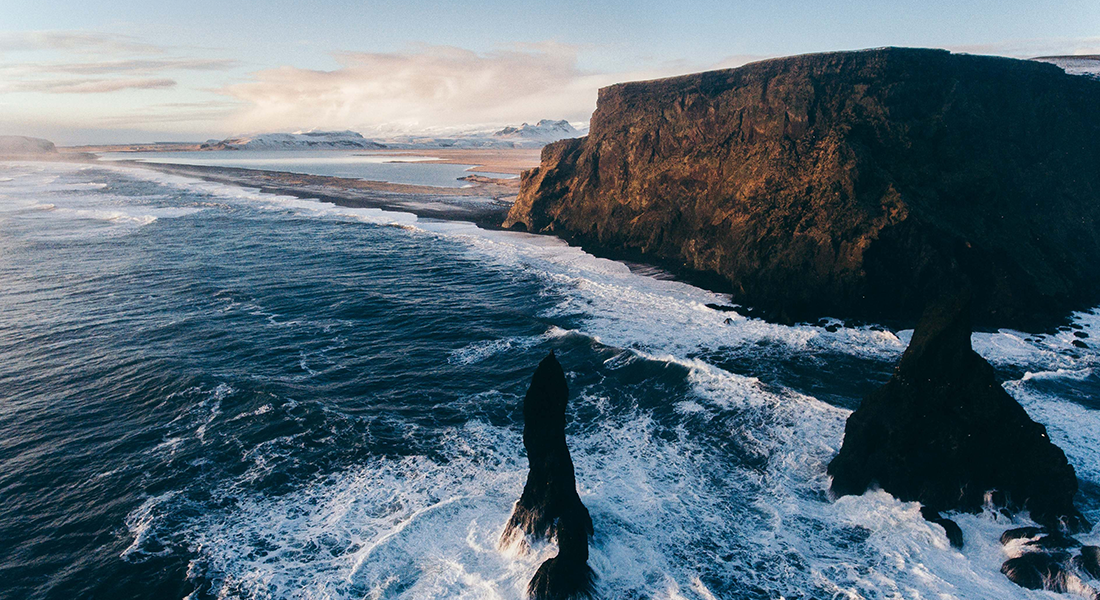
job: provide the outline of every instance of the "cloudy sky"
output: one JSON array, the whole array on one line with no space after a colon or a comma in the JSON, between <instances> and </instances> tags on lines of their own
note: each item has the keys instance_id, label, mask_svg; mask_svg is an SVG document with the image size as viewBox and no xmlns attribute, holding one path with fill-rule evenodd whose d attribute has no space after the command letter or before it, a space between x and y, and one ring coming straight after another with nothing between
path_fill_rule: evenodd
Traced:
<instances>
[{"instance_id":1,"label":"cloudy sky","mask_svg":"<svg viewBox=\"0 0 1100 600\"><path fill-rule=\"evenodd\" d=\"M1095 0L852 0L837 2L798 0L741 1L563 0L557 2L312 0L150 2L145 0L0 0L0 134L33 135L67 144L167 140L200 140L247 132L350 128L371 135L488 127L547 118L586 122L594 107L597 88L611 83L737 65L764 57L889 45L939 47L960 51L1022 57L1056 54L1100 54L1100 3Z\"/></svg>"}]
</instances>

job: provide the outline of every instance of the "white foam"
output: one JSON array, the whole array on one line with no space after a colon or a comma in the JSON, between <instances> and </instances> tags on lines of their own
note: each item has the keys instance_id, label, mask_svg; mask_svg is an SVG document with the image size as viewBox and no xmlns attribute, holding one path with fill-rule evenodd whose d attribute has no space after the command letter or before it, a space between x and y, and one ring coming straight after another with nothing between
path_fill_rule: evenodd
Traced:
<instances>
[{"instance_id":1,"label":"white foam","mask_svg":"<svg viewBox=\"0 0 1100 600\"><path fill-rule=\"evenodd\" d=\"M830 502L825 466L839 448L848 412L805 395L726 372L700 357L749 347L754 352L810 353L835 352L888 361L896 360L912 335L864 328L784 327L705 307L729 299L682 283L642 276L618 262L598 259L550 237L481 230L469 224L429 222L385 211L365 212L152 173L157 182L201 191L227 201L243 200L306 215L402 226L412 235L439 236L464 243L470 255L497 268L536 274L559 301L547 318L575 317L579 325L570 335L583 335L624 350L604 363L613 369L638 359L661 360L684 366L694 395L675 406L681 427L662 431L646 411L609 412L605 399L580 393L574 402L600 413L599 426L569 434L581 493L597 524L590 562L606 595L669 598L729 597L742 583L785 595L819 594L840 598L1044 598L1010 583L998 570L1006 555L997 541L1002 530L1018 525L992 515L954 515L968 541L962 552L950 547L942 530L921 519L917 504L903 503L880 491ZM519 598L533 570L554 549L538 545L529 553L499 552L495 541L522 486L525 470L518 430L472 421L450 433L439 462L424 457L382 458L280 497L244 496L234 511L197 524L186 534L199 555L196 569L218 583L220 596L315 598L386 597L429 598ZM1064 449L1083 479L1100 483L1100 425L1093 410L1029 390L1032 378L1087 377L1096 354L1072 347L1072 334L1036 336L1006 331L974 335L975 349L998 365L1024 365L1032 372L1008 388ZM481 341L451 353L453 363L472 364L508 349L530 347L562 329L539 336ZM1076 316L1086 333L1100 335L1100 315L1089 313ZM264 472L263 447L249 454L256 464L246 480Z\"/></svg>"},{"instance_id":2,"label":"white foam","mask_svg":"<svg viewBox=\"0 0 1100 600\"><path fill-rule=\"evenodd\" d=\"M512 337L474 342L463 347L452 351L448 359L450 363L465 365L477 363L504 352L528 349L551 339L563 337L571 332L552 325L546 332L538 336Z\"/></svg>"}]
</instances>

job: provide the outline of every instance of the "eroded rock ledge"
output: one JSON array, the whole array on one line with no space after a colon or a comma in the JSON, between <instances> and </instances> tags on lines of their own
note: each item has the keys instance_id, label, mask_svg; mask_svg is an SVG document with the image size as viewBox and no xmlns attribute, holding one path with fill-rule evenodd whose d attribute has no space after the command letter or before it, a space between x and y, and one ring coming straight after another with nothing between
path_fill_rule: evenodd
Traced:
<instances>
[{"instance_id":1,"label":"eroded rock ledge","mask_svg":"<svg viewBox=\"0 0 1100 600\"><path fill-rule=\"evenodd\" d=\"M544 148L541 166L524 174L521 193L503 225L556 234L601 255L642 258L683 273L716 275L740 301L781 322L829 316L913 325L924 306L944 289L975 288L975 326L1049 328L1071 311L1100 304L1100 81L1068 74L1051 64L931 50L889 48L767 60L738 68L661 80L619 84L601 90L588 137L557 142Z\"/></svg>"}]
</instances>

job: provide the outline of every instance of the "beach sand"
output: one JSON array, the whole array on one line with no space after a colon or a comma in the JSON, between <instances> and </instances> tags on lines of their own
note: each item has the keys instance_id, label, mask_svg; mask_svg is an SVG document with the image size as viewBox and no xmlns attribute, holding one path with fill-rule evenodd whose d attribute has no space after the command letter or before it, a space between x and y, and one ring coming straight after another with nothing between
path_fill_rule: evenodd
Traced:
<instances>
[{"instance_id":1,"label":"beach sand","mask_svg":"<svg viewBox=\"0 0 1100 600\"><path fill-rule=\"evenodd\" d=\"M423 218L470 221L487 228L499 228L517 193L516 185L502 185L498 183L472 182L469 187L451 188L398 184L337 177L310 175L273 171L220 167L150 163L135 161L111 161L108 165L151 170L209 181L258 189L263 192L318 200L353 208L372 208L411 213ZM495 182L509 180L489 180Z\"/></svg>"}]
</instances>

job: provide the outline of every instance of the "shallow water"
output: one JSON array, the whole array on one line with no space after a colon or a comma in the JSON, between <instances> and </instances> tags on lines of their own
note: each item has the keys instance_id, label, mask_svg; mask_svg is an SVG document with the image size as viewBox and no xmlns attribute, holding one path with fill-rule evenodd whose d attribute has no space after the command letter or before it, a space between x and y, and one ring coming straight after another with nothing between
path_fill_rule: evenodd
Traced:
<instances>
[{"instance_id":1,"label":"shallow water","mask_svg":"<svg viewBox=\"0 0 1100 600\"><path fill-rule=\"evenodd\" d=\"M1051 598L1013 586L997 571L1004 557L996 537L1013 523L990 514L956 516L969 542L960 553L910 505L879 492L832 501L824 468L839 447L845 418L863 395L885 380L912 332L774 325L705 308L728 299L678 282L641 275L546 237L480 230L470 224L419 220L412 215L341 207L136 170L56 164L0 163L0 540L0 598L519 598L538 564L556 550L539 544L524 556L497 550L496 541L525 479L520 402L533 368L549 349L559 354L572 391L568 430L581 495L597 526L590 560L606 598ZM1008 331L974 335L975 348L996 366L1010 391L1066 451L1082 482L1081 506L1093 523L1100 519L1100 430L1095 351L1074 348L1070 332L1038 337ZM1076 318L1090 336L1100 335L1100 312Z\"/></svg>"},{"instance_id":2,"label":"shallow water","mask_svg":"<svg viewBox=\"0 0 1100 600\"><path fill-rule=\"evenodd\" d=\"M366 154L362 151L221 151L104 153L102 160L136 160L144 162L282 171L303 174L329 176L404 184L443 187L464 187L471 184L459 179L472 174L469 170L477 165L446 164L434 163L435 159L429 156ZM516 176L501 173L477 172L482 176L508 179Z\"/></svg>"}]
</instances>

